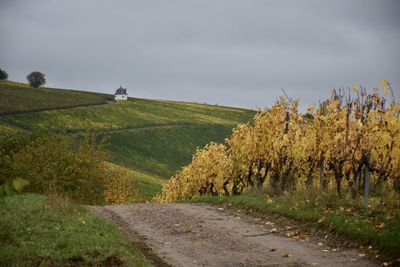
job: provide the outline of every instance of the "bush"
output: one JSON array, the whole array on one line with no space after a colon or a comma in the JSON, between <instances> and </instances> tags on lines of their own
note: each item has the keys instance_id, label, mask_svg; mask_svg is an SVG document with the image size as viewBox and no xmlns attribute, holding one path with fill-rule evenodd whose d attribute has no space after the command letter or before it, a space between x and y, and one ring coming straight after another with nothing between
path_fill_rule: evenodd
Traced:
<instances>
[{"instance_id":1,"label":"bush","mask_svg":"<svg viewBox=\"0 0 400 267\"><path fill-rule=\"evenodd\" d=\"M45 84L46 82L45 75L42 73L38 71L35 71L28 74L26 78L27 78L28 82L32 87L37 88Z\"/></svg>"},{"instance_id":2,"label":"bush","mask_svg":"<svg viewBox=\"0 0 400 267\"><path fill-rule=\"evenodd\" d=\"M121 168L116 167L108 164L108 169L107 178L104 183L104 203L107 204L128 203L131 202L139 202L142 198L140 191L135 188L131 177L126 171Z\"/></svg>"},{"instance_id":3,"label":"bush","mask_svg":"<svg viewBox=\"0 0 400 267\"><path fill-rule=\"evenodd\" d=\"M83 203L103 203L104 182L107 178L107 172L104 168L103 162L106 158L106 154L99 149L99 144L96 143L96 137L92 134L88 134L80 143L77 149L74 149L72 145L72 139L59 135L36 134L26 135L20 134L3 138L0 142L0 184L5 184L11 180L18 179L26 179L29 183L25 191L47 194L51 190L56 190L70 198L77 200Z\"/></svg>"},{"instance_id":4,"label":"bush","mask_svg":"<svg viewBox=\"0 0 400 267\"><path fill-rule=\"evenodd\" d=\"M7 80L8 78L8 73L4 70L0 68L0 80Z\"/></svg>"}]
</instances>

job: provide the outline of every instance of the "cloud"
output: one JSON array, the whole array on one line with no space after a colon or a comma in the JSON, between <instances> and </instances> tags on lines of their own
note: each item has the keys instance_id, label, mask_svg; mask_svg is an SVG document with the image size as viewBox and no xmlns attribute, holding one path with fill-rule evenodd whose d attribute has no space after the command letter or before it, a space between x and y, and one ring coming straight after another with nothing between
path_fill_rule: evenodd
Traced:
<instances>
[{"instance_id":1,"label":"cloud","mask_svg":"<svg viewBox=\"0 0 400 267\"><path fill-rule=\"evenodd\" d=\"M105 1L64 1L41 0L37 1L2 1L0 5L0 33L3 39L0 53L1 67L7 69L11 79L22 81L31 70L42 70L46 75L49 85L95 91L111 92L122 83L132 96L204 102L253 108L264 107L273 103L284 88L293 98L302 98L304 103L313 102L328 95L332 86L363 84L370 87L378 85L381 79L390 79L395 87L400 88L399 66L400 67L399 1L327 1L197 0Z\"/></svg>"}]
</instances>

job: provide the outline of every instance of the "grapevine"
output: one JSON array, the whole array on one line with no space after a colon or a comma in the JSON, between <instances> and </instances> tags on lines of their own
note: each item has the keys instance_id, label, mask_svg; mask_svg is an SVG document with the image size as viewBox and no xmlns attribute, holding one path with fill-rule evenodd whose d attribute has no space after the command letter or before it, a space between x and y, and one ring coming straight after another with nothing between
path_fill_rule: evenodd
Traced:
<instances>
[{"instance_id":1,"label":"grapevine","mask_svg":"<svg viewBox=\"0 0 400 267\"><path fill-rule=\"evenodd\" d=\"M184 200L200 195L233 195L256 189L269 191L277 194L302 188L313 187L323 191L333 187L341 198L344 191L350 192L354 199L361 194L365 185L371 182L372 190L384 184L400 192L400 105L396 103L394 93L388 80L382 80L383 96L376 87L371 93L356 84L352 90L342 88L333 90L331 97L321 102L317 107L309 106L305 114L299 113L299 101L281 97L273 106L260 111L255 116L253 122L237 126L223 144L211 143L202 149L198 149L191 163L184 167L165 184L161 198L165 202ZM390 93L391 102L387 104L387 97Z\"/></svg>"}]
</instances>

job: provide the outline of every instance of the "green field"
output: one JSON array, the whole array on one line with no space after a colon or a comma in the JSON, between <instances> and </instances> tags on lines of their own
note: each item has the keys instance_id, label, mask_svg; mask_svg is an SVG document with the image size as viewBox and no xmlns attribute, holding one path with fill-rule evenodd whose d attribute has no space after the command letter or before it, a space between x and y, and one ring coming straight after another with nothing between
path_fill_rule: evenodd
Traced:
<instances>
[{"instance_id":1,"label":"green field","mask_svg":"<svg viewBox=\"0 0 400 267\"><path fill-rule=\"evenodd\" d=\"M141 254L135 245L125 239L115 225L106 222L91 213L85 208L74 205L54 196L47 198L41 195L33 194L24 194L0 198L0 266L127 266L152 266L150 262Z\"/></svg>"},{"instance_id":2,"label":"green field","mask_svg":"<svg viewBox=\"0 0 400 267\"><path fill-rule=\"evenodd\" d=\"M104 104L113 99L112 95L98 93L94 93L72 90L49 88L32 88L26 84L9 81L0 81L0 114L9 113L34 111L38 110L53 109L74 107L83 105Z\"/></svg>"},{"instance_id":3,"label":"green field","mask_svg":"<svg viewBox=\"0 0 400 267\"><path fill-rule=\"evenodd\" d=\"M0 120L0 133L12 133L10 134L16 133L21 131L21 129L17 127L9 125L10 124L5 123Z\"/></svg>"},{"instance_id":4,"label":"green field","mask_svg":"<svg viewBox=\"0 0 400 267\"><path fill-rule=\"evenodd\" d=\"M233 126L228 126L216 124L200 124L198 125L184 125L153 128L142 130L130 131L108 134L108 140L109 144L106 149L110 152L112 162L136 169L141 170L155 174L164 178L168 178L183 166L189 163L197 147L202 147L211 141L219 142L223 142L226 137L229 136Z\"/></svg>"},{"instance_id":5,"label":"green field","mask_svg":"<svg viewBox=\"0 0 400 267\"><path fill-rule=\"evenodd\" d=\"M147 100L141 99L135 99L124 102L121 102L105 105L85 107L79 107L71 109L45 111L41 112L9 115L3 118L10 124L24 128L34 130L49 130L74 132L89 129L93 129L101 131L115 129L130 128L174 124L210 124L231 125L245 122L251 119L254 113L248 110L205 105L177 102Z\"/></svg>"}]
</instances>

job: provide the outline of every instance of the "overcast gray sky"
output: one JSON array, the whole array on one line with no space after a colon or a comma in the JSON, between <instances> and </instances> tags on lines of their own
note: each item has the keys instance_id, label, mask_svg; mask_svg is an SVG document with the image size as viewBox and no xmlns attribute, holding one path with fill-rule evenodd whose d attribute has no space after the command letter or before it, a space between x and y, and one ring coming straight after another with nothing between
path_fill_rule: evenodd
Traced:
<instances>
[{"instance_id":1,"label":"overcast gray sky","mask_svg":"<svg viewBox=\"0 0 400 267\"><path fill-rule=\"evenodd\" d=\"M378 86L381 79L389 79L395 88L400 88L400 1L377 0L293 1L243 0L144 0L140 1L72 0L67 1L49 0L0 0L0 68L6 69L11 80L24 81L27 74L35 69L45 73L49 86L112 93L121 84L127 88L130 96L149 98L181 100L252 108L270 106L282 92L283 87L293 98L301 98L304 105L315 102L322 97L326 97L333 86L361 84L370 87Z\"/></svg>"}]
</instances>

